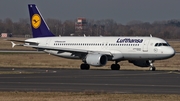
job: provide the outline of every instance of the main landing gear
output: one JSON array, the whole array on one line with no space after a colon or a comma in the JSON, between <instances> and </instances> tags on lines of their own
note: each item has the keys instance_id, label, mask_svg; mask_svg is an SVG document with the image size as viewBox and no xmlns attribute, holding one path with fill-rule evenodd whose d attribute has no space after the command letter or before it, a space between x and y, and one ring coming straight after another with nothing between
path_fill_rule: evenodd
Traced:
<instances>
[{"instance_id":1,"label":"main landing gear","mask_svg":"<svg viewBox=\"0 0 180 101\"><path fill-rule=\"evenodd\" d=\"M90 69L90 65L85 63L83 63L80 65L80 69L83 70L89 70ZM112 64L111 66L111 70L120 70L120 66L116 60L115 64Z\"/></svg>"},{"instance_id":2,"label":"main landing gear","mask_svg":"<svg viewBox=\"0 0 180 101\"><path fill-rule=\"evenodd\" d=\"M90 65L88 64L84 63L80 65L81 70L89 70L90 69Z\"/></svg>"},{"instance_id":3,"label":"main landing gear","mask_svg":"<svg viewBox=\"0 0 180 101\"><path fill-rule=\"evenodd\" d=\"M111 70L120 70L120 66L116 60L114 65L113 63L111 66Z\"/></svg>"}]
</instances>

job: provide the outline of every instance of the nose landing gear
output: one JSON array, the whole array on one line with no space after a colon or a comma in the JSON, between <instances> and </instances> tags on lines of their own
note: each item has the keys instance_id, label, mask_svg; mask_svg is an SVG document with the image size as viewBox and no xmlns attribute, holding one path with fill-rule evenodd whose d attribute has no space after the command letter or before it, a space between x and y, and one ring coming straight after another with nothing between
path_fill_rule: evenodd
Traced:
<instances>
[{"instance_id":1,"label":"nose landing gear","mask_svg":"<svg viewBox=\"0 0 180 101\"><path fill-rule=\"evenodd\" d=\"M157 69L154 67L150 67L149 70L151 71L155 71Z\"/></svg>"},{"instance_id":2,"label":"nose landing gear","mask_svg":"<svg viewBox=\"0 0 180 101\"><path fill-rule=\"evenodd\" d=\"M153 66L153 61L151 60L149 60L150 66L149 70L151 71L155 71L156 69L154 65Z\"/></svg>"}]
</instances>

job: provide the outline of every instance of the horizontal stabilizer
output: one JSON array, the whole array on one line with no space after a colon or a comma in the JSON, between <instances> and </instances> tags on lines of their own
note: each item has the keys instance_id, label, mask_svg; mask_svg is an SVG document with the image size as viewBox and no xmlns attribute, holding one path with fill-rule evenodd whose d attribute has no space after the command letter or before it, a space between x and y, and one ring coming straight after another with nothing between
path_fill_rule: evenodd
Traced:
<instances>
[{"instance_id":1,"label":"horizontal stabilizer","mask_svg":"<svg viewBox=\"0 0 180 101\"><path fill-rule=\"evenodd\" d=\"M15 43L11 41L12 47L13 48L16 46L24 46L24 44L15 44Z\"/></svg>"}]
</instances>

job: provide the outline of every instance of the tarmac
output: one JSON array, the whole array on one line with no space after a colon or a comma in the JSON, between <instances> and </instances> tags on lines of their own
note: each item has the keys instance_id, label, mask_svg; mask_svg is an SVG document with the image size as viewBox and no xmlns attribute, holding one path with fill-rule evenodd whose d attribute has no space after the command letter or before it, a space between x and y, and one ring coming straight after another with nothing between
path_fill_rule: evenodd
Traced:
<instances>
[{"instance_id":1,"label":"tarmac","mask_svg":"<svg viewBox=\"0 0 180 101\"><path fill-rule=\"evenodd\" d=\"M120 70L116 71L110 70L89 70L67 69L54 69L50 68L48 69L44 69L16 68L15 69L9 68L0 68L1 73L2 72L6 72L9 74L0 74L0 91L24 91L47 92L95 92L118 93L125 93L132 94L130 93L141 94L180 94L180 71L136 71Z\"/></svg>"}]
</instances>

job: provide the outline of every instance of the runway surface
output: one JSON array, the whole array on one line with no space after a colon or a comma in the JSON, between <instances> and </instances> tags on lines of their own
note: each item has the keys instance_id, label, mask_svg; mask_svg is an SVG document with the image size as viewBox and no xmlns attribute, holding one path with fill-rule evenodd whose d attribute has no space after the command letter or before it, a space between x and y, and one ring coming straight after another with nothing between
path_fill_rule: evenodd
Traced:
<instances>
[{"instance_id":1,"label":"runway surface","mask_svg":"<svg viewBox=\"0 0 180 101\"><path fill-rule=\"evenodd\" d=\"M70 70L60 69L16 69L12 71L17 73L15 74L0 74L0 91L44 91L77 92L98 92L121 93L132 93L163 94L180 94L180 72L178 71L123 71L101 70L76 70L68 69ZM5 68L0 68L1 73L2 71L11 72L12 70L11 68L7 69Z\"/></svg>"}]
</instances>

